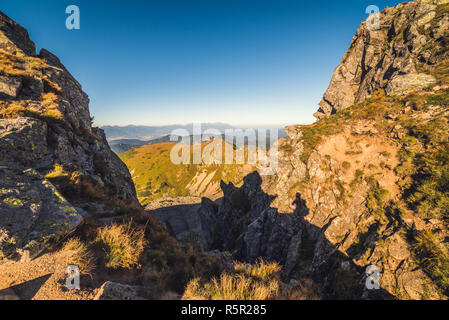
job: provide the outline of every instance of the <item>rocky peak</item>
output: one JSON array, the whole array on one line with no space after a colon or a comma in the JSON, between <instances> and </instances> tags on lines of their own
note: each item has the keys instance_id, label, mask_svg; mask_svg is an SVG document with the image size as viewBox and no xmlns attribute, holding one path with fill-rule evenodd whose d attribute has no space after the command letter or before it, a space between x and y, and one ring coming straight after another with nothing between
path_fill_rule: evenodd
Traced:
<instances>
[{"instance_id":1,"label":"rocky peak","mask_svg":"<svg viewBox=\"0 0 449 320\"><path fill-rule=\"evenodd\" d=\"M31 56L36 56L36 48L34 43L30 39L27 31L21 26L4 14L5 13L0 12L0 48L7 51L13 53L19 49L25 54Z\"/></svg>"},{"instance_id":2,"label":"rocky peak","mask_svg":"<svg viewBox=\"0 0 449 320\"><path fill-rule=\"evenodd\" d=\"M378 90L384 90L389 95L399 95L424 88L435 83L434 77L421 73L422 68L434 65L448 58L449 54L447 38L449 31L449 0L417 0L409 2L405 2L392 8L387 8L380 13L380 30L371 30L367 28L367 21L362 22L355 35L348 51L345 55L340 65L336 68L329 86L322 100L319 104L320 108L315 117L321 118L335 113L339 110L344 109L369 97Z\"/></svg>"}]
</instances>

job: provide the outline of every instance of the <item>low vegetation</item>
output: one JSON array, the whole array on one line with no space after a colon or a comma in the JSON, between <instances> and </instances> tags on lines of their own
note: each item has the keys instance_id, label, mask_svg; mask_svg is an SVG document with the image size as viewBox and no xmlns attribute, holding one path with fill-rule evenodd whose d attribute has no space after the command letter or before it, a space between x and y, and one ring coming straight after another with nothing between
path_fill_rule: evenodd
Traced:
<instances>
[{"instance_id":1,"label":"low vegetation","mask_svg":"<svg viewBox=\"0 0 449 320\"><path fill-rule=\"evenodd\" d=\"M235 269L233 273L222 273L219 278L214 278L208 282L203 282L198 278L193 280L188 284L184 294L183 299L222 300L261 300L274 299L279 295L280 289L279 278L280 266L274 263L267 264L261 260L257 264L252 266L243 264L235 264Z\"/></svg>"},{"instance_id":2,"label":"low vegetation","mask_svg":"<svg viewBox=\"0 0 449 320\"><path fill-rule=\"evenodd\" d=\"M446 294L449 292L449 254L448 249L430 230L422 233L416 238L415 249L416 260Z\"/></svg>"},{"instance_id":3,"label":"low vegetation","mask_svg":"<svg viewBox=\"0 0 449 320\"><path fill-rule=\"evenodd\" d=\"M141 267L139 261L146 245L146 242L143 229L134 228L131 223L125 224L113 224L99 229L96 242L100 244L105 253L106 267L114 269L122 268L126 269L137 268Z\"/></svg>"},{"instance_id":4,"label":"low vegetation","mask_svg":"<svg viewBox=\"0 0 449 320\"><path fill-rule=\"evenodd\" d=\"M81 274L92 276L93 271L95 268L95 260L94 256L92 252L85 243L78 238L72 238L65 243L63 247L63 251L69 255L68 260L68 264L76 265L79 269Z\"/></svg>"},{"instance_id":5,"label":"low vegetation","mask_svg":"<svg viewBox=\"0 0 449 320\"><path fill-rule=\"evenodd\" d=\"M19 53L13 54L6 51L0 48L0 74L8 76L31 76L31 77L40 75L42 70L48 67L44 60L36 57L30 57Z\"/></svg>"}]
</instances>

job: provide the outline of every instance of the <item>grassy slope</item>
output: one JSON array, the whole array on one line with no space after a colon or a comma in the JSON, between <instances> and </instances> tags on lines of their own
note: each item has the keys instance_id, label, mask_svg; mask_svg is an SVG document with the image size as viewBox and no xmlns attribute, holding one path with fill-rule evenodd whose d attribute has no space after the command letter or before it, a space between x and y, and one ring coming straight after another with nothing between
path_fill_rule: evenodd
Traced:
<instances>
[{"instance_id":1,"label":"grassy slope","mask_svg":"<svg viewBox=\"0 0 449 320\"><path fill-rule=\"evenodd\" d=\"M178 165L172 163L170 159L170 153L175 143L162 143L153 145L139 147L120 154L120 158L128 167L133 177L139 199L142 204L146 204L152 200L165 196L174 197L190 195L188 186L199 172L203 170L209 174L216 173L208 185L217 184L222 180L228 183L241 184L243 177L242 165L202 165L190 164L186 165L182 164ZM203 143L201 148L203 148L209 143Z\"/></svg>"}]
</instances>

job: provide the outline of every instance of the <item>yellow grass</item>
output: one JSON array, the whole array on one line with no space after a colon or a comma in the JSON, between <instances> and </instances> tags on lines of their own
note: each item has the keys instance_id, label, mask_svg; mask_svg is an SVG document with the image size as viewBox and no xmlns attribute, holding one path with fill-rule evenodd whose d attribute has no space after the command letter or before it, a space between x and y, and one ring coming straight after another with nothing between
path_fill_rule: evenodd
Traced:
<instances>
[{"instance_id":1,"label":"yellow grass","mask_svg":"<svg viewBox=\"0 0 449 320\"><path fill-rule=\"evenodd\" d=\"M280 287L279 274L281 267L276 263L266 263L261 259L254 265L250 265L242 263L235 263L233 273L223 273L218 279L214 278L209 282L205 282L198 278L191 281L187 286L183 296L184 300L261 300L274 299L280 295Z\"/></svg>"},{"instance_id":2,"label":"yellow grass","mask_svg":"<svg viewBox=\"0 0 449 320\"><path fill-rule=\"evenodd\" d=\"M232 275L228 274L222 274L219 279L214 278L211 282L202 285L199 278L193 280L189 283L183 296L183 300L265 300L275 298L279 291L279 284L276 280L272 280L266 283L257 281L252 278L248 277L243 274Z\"/></svg>"},{"instance_id":3,"label":"yellow grass","mask_svg":"<svg viewBox=\"0 0 449 320\"><path fill-rule=\"evenodd\" d=\"M69 178L71 175L71 173L65 170L63 166L59 164L55 164L53 170L46 174L44 178L48 179Z\"/></svg>"},{"instance_id":4,"label":"yellow grass","mask_svg":"<svg viewBox=\"0 0 449 320\"><path fill-rule=\"evenodd\" d=\"M41 70L48 67L44 60L34 57L30 57L23 55L16 54L16 55L10 53L0 48L0 74L8 75L13 76L36 76L39 72Z\"/></svg>"},{"instance_id":5,"label":"yellow grass","mask_svg":"<svg viewBox=\"0 0 449 320\"><path fill-rule=\"evenodd\" d=\"M68 260L69 264L76 265L80 269L80 273L87 275L92 275L92 272L95 266L95 260L92 253L84 243L78 238L72 238L66 242L63 248L63 251L68 252L69 256Z\"/></svg>"},{"instance_id":6,"label":"yellow grass","mask_svg":"<svg viewBox=\"0 0 449 320\"><path fill-rule=\"evenodd\" d=\"M139 260L141 255L142 254L147 243L144 236L144 230L135 228L134 229L130 223L126 225L115 224L104 227L98 230L96 242L102 245L106 255L105 260L106 267L114 269L122 268L129 269L133 267L140 268Z\"/></svg>"},{"instance_id":7,"label":"yellow grass","mask_svg":"<svg viewBox=\"0 0 449 320\"><path fill-rule=\"evenodd\" d=\"M277 276L281 270L281 267L276 263L266 263L263 259L259 259L256 265L247 265L243 263L236 263L234 267L237 272L241 272L248 276L253 277L259 280L264 281L268 281L269 279Z\"/></svg>"}]
</instances>

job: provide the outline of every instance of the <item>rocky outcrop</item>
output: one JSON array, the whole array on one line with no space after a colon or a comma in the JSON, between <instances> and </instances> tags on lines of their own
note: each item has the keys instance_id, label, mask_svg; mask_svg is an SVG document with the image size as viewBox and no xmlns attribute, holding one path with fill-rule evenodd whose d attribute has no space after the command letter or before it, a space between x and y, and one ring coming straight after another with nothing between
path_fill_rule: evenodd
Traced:
<instances>
[{"instance_id":1,"label":"rocky outcrop","mask_svg":"<svg viewBox=\"0 0 449 320\"><path fill-rule=\"evenodd\" d=\"M394 154L389 160L377 155L389 147L382 144L373 149L365 150L350 159L353 169L344 169L338 154L329 156L324 145L311 155L306 165L300 165L300 159L292 161L288 154L281 152L282 165L275 176L262 178L256 173L246 176L244 185L239 189L231 185L222 184L224 196L218 203L204 198L199 212L202 225L202 234L209 250L218 249L232 252L235 259L252 262L261 257L270 261L278 261L283 267L283 277L287 282L291 279L310 278L322 284L326 298L363 299L388 299L408 297L414 299L428 298L439 299L439 291L425 273L416 267L411 253L412 249L401 228L395 225L394 217L380 219L374 215L368 204L371 187L365 180L354 178L361 169L356 166L370 153L373 160L363 164L366 176L370 175L369 169L384 161L392 161ZM371 265L378 266L381 271L381 290L371 291L365 287L365 269ZM379 178L379 185L389 184L394 174L388 168ZM419 221L419 217L411 217L410 232ZM296 144L294 139L284 141L300 149L300 143ZM352 180L351 191L341 187ZM287 199L286 203L276 202L277 198ZM392 198L396 197L394 189L390 189ZM375 143L376 137L365 144ZM347 150L343 149L341 154L346 154ZM300 182L305 187L297 187Z\"/></svg>"},{"instance_id":2,"label":"rocky outcrop","mask_svg":"<svg viewBox=\"0 0 449 320\"><path fill-rule=\"evenodd\" d=\"M449 0L418 0L403 3L391 8L387 8L380 13L380 30L367 29L367 20L362 23L352 41L350 48L335 71L329 86L322 100L319 104L320 110L314 115L319 118L333 114L339 110L344 109L369 97L376 91L383 89L390 95L399 95L422 89L434 83L434 78L421 72L424 67L434 65L448 58L449 54L447 39L449 32Z\"/></svg>"},{"instance_id":3,"label":"rocky outcrop","mask_svg":"<svg viewBox=\"0 0 449 320\"><path fill-rule=\"evenodd\" d=\"M77 227L81 222L82 218L78 211L69 203L63 197L50 182L43 177L57 165L90 179L118 198L138 204L135 188L128 170L121 160L111 151L102 130L92 127L92 119L89 112L89 98L82 90L81 86L62 64L58 58L43 48L37 57L34 43L30 40L27 31L0 12L0 162L2 166L0 170L0 250L1 258L20 258L33 257L43 249L50 240L62 237Z\"/></svg>"},{"instance_id":4,"label":"rocky outcrop","mask_svg":"<svg viewBox=\"0 0 449 320\"><path fill-rule=\"evenodd\" d=\"M56 189L52 184L33 169L24 170L17 168L12 163L3 163L0 167L0 248L1 258L18 258L22 260L33 259L46 247L49 241L67 234L82 223L82 218L77 211Z\"/></svg>"}]
</instances>

